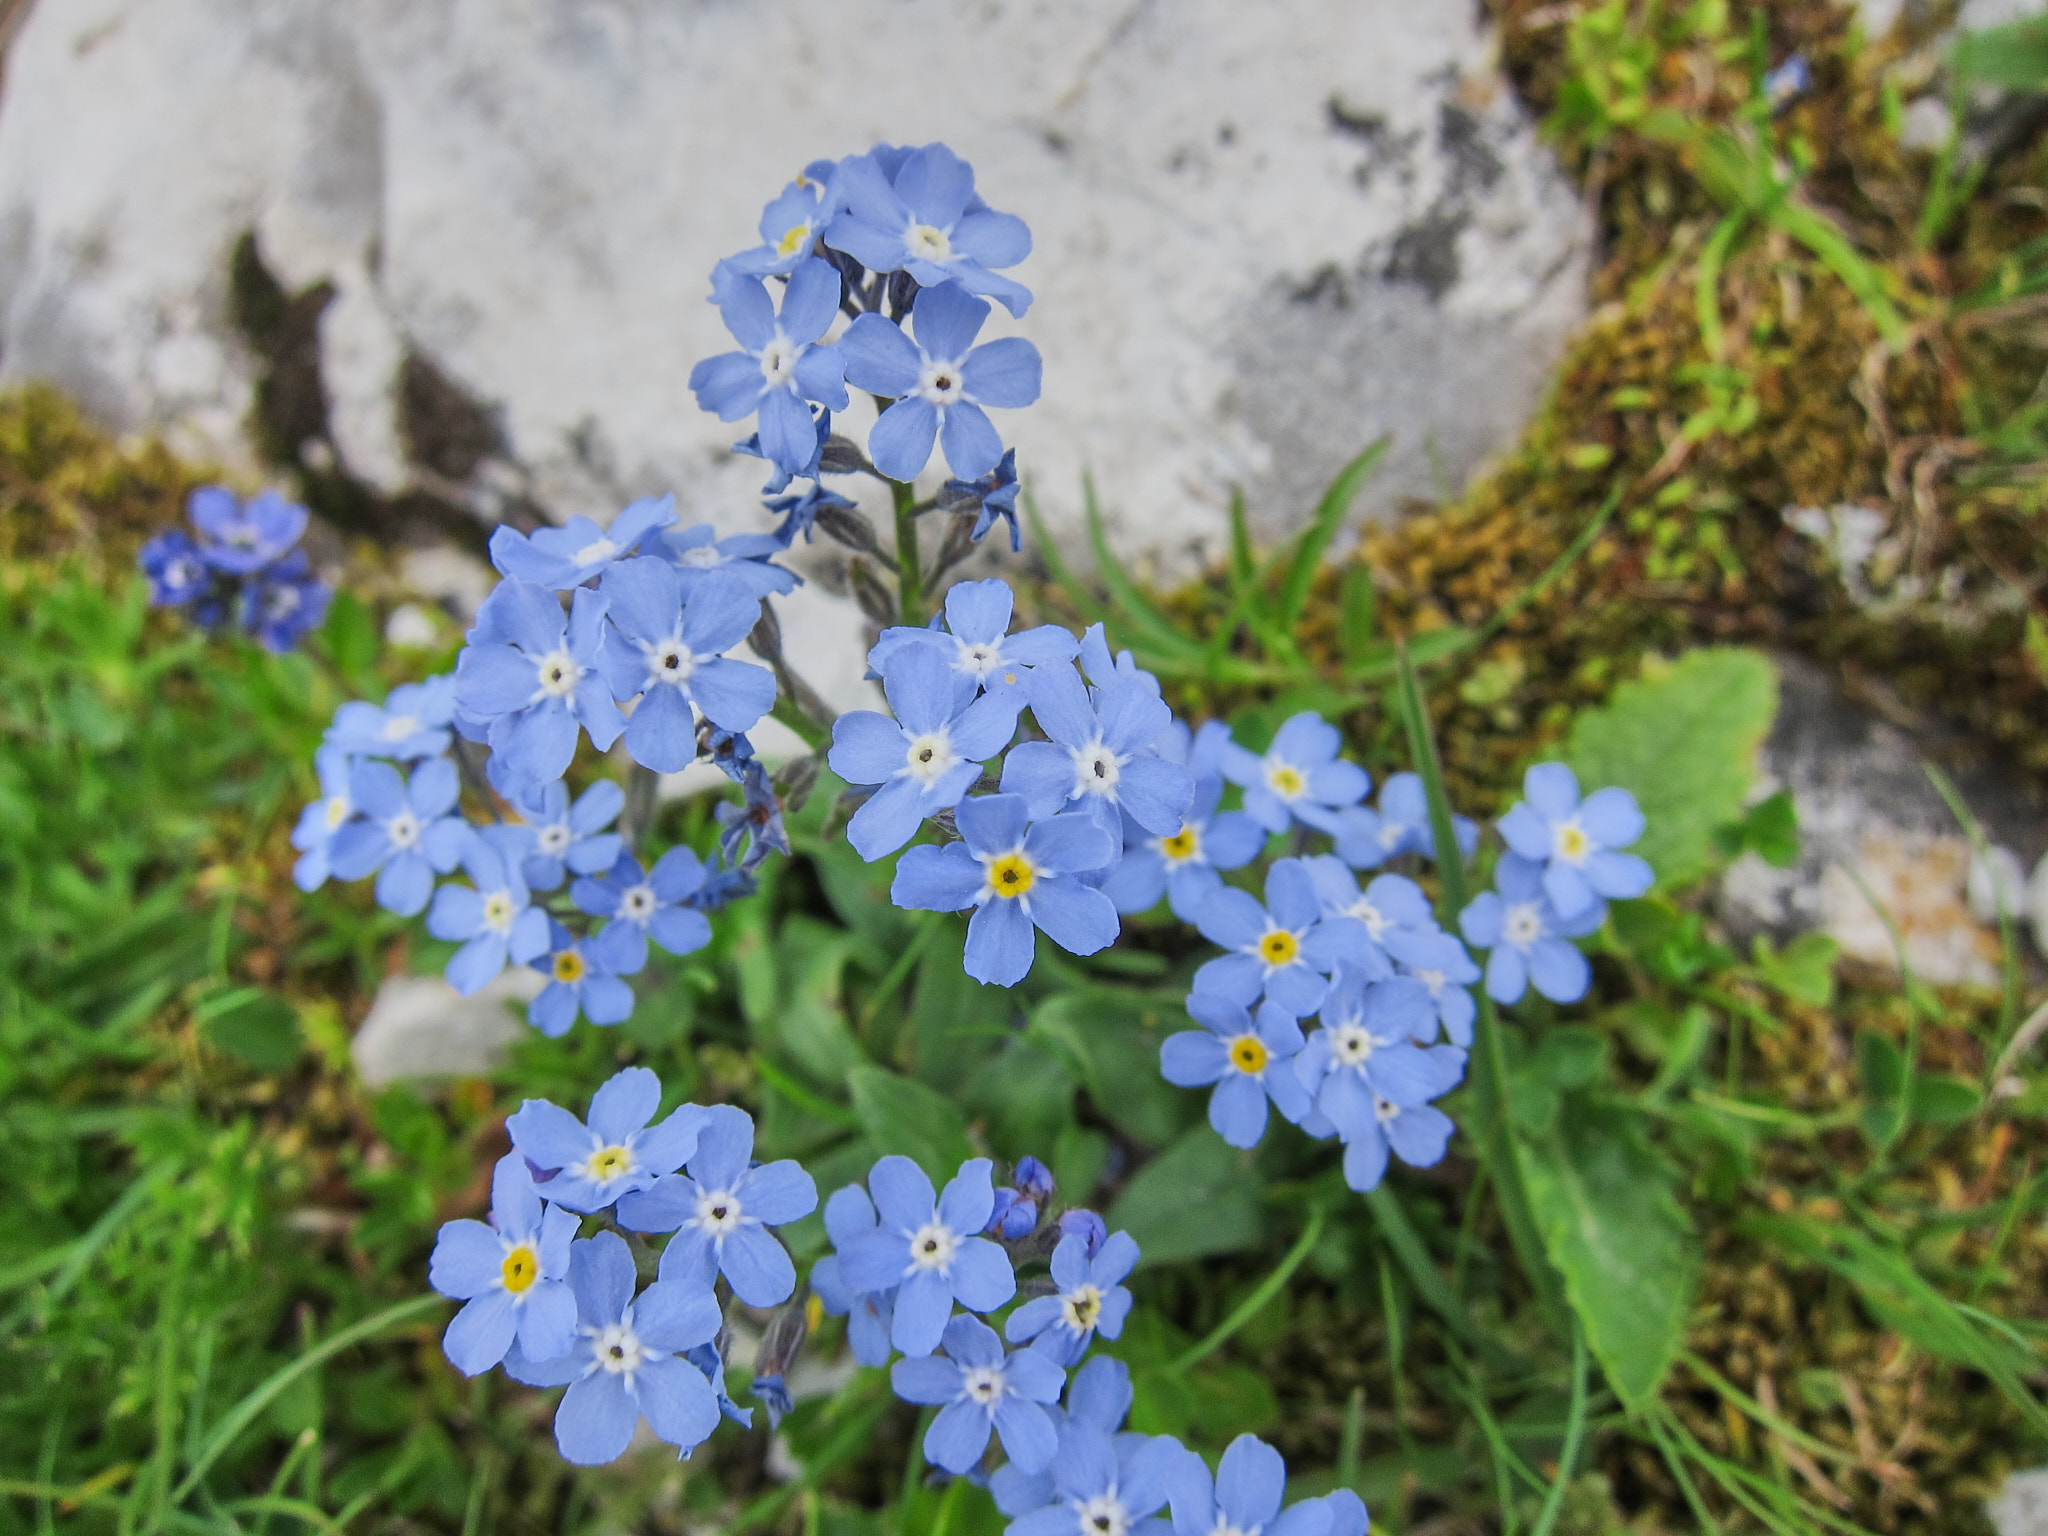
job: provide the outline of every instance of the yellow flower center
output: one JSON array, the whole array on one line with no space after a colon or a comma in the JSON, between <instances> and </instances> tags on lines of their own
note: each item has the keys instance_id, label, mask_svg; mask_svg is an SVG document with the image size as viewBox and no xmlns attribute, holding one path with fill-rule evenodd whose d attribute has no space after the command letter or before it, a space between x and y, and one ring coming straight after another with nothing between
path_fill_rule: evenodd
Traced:
<instances>
[{"instance_id":1,"label":"yellow flower center","mask_svg":"<svg viewBox=\"0 0 2048 1536\"><path fill-rule=\"evenodd\" d=\"M1569 862L1577 862L1583 859L1590 850L1590 839L1583 829L1574 822L1567 822L1557 827L1555 834L1555 848L1558 855Z\"/></svg>"},{"instance_id":2,"label":"yellow flower center","mask_svg":"<svg viewBox=\"0 0 2048 1536\"><path fill-rule=\"evenodd\" d=\"M1200 850L1200 834L1193 825L1184 825L1178 832L1161 840L1159 845L1164 858L1173 863L1184 863L1196 857Z\"/></svg>"},{"instance_id":3,"label":"yellow flower center","mask_svg":"<svg viewBox=\"0 0 2048 1536\"><path fill-rule=\"evenodd\" d=\"M595 1183L607 1183L629 1172L633 1164L632 1154L623 1146L614 1145L602 1149L592 1155L588 1162L589 1175Z\"/></svg>"},{"instance_id":4,"label":"yellow flower center","mask_svg":"<svg viewBox=\"0 0 2048 1536\"><path fill-rule=\"evenodd\" d=\"M995 894L1003 898L1018 898L1029 892L1035 882L1036 876L1035 868L1029 859L1020 852L1013 852L996 857L988 863L988 882Z\"/></svg>"},{"instance_id":5,"label":"yellow flower center","mask_svg":"<svg viewBox=\"0 0 2048 1536\"><path fill-rule=\"evenodd\" d=\"M1281 929L1274 929L1263 935L1258 944L1259 957L1269 966L1276 968L1290 964L1298 957L1300 949L1299 939L1291 932Z\"/></svg>"},{"instance_id":6,"label":"yellow flower center","mask_svg":"<svg viewBox=\"0 0 2048 1536\"><path fill-rule=\"evenodd\" d=\"M799 223L785 232L776 246L778 256L785 257L795 252L807 242L810 236L810 227L808 223Z\"/></svg>"},{"instance_id":7,"label":"yellow flower center","mask_svg":"<svg viewBox=\"0 0 2048 1536\"><path fill-rule=\"evenodd\" d=\"M1249 1075L1256 1075L1264 1071L1270 1059L1268 1050L1256 1035L1247 1034L1234 1038L1229 1047L1229 1059L1238 1070Z\"/></svg>"},{"instance_id":8,"label":"yellow flower center","mask_svg":"<svg viewBox=\"0 0 2048 1536\"><path fill-rule=\"evenodd\" d=\"M506 1254L502 1264L502 1279L505 1290L516 1295L525 1292L536 1282L540 1274L538 1257L530 1245L520 1244Z\"/></svg>"},{"instance_id":9,"label":"yellow flower center","mask_svg":"<svg viewBox=\"0 0 2048 1536\"><path fill-rule=\"evenodd\" d=\"M327 826L330 831L336 829L349 818L351 811L351 804L347 796L337 795L327 801L325 816Z\"/></svg>"},{"instance_id":10,"label":"yellow flower center","mask_svg":"<svg viewBox=\"0 0 2048 1536\"><path fill-rule=\"evenodd\" d=\"M1093 1328L1099 1319L1102 1302L1100 1290L1092 1284L1085 1284L1064 1297L1065 1320L1072 1329L1078 1332Z\"/></svg>"},{"instance_id":11,"label":"yellow flower center","mask_svg":"<svg viewBox=\"0 0 2048 1536\"><path fill-rule=\"evenodd\" d=\"M572 984L581 980L586 972L586 966L580 954L571 950L557 953L552 960L552 973L556 981Z\"/></svg>"},{"instance_id":12,"label":"yellow flower center","mask_svg":"<svg viewBox=\"0 0 2048 1536\"><path fill-rule=\"evenodd\" d=\"M1277 795L1284 799L1294 799L1305 791L1305 778L1299 769L1289 764L1280 763L1269 765L1267 772L1268 787Z\"/></svg>"}]
</instances>

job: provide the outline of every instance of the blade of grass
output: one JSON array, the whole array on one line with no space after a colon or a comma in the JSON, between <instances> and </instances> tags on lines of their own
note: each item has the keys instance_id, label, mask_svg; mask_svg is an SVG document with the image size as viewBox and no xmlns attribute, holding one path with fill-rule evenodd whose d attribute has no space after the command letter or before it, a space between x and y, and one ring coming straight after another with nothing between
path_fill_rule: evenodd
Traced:
<instances>
[{"instance_id":1,"label":"blade of grass","mask_svg":"<svg viewBox=\"0 0 2048 1536\"><path fill-rule=\"evenodd\" d=\"M1705 351L1710 359L1720 359L1725 341L1720 313L1720 277L1727 257L1747 220L1745 214L1739 210L1725 215L1715 229L1703 249L1698 265L1695 292L1696 317Z\"/></svg>"},{"instance_id":2,"label":"blade of grass","mask_svg":"<svg viewBox=\"0 0 2048 1536\"><path fill-rule=\"evenodd\" d=\"M1084 477L1084 510L1087 534L1099 576L1117 608L1127 617L1135 631L1163 652L1183 655L1183 664L1200 662L1201 654L1199 643L1181 630L1145 596L1109 549L1091 477Z\"/></svg>"},{"instance_id":3,"label":"blade of grass","mask_svg":"<svg viewBox=\"0 0 2048 1536\"><path fill-rule=\"evenodd\" d=\"M1585 1428L1587 1399L1588 1355L1583 1329L1574 1318L1572 1337L1572 1384L1564 1443L1560 1452L1557 1474L1539 1512L1530 1536L1548 1536L1561 1511Z\"/></svg>"},{"instance_id":4,"label":"blade of grass","mask_svg":"<svg viewBox=\"0 0 2048 1536\"><path fill-rule=\"evenodd\" d=\"M1311 520L1298 539L1279 598L1278 625L1290 636L1299 624L1317 568L1344 521L1360 490L1391 447L1391 435L1382 435L1342 469L1323 496Z\"/></svg>"},{"instance_id":5,"label":"blade of grass","mask_svg":"<svg viewBox=\"0 0 2048 1536\"><path fill-rule=\"evenodd\" d=\"M1179 1377L1212 1354L1270 1303L1308 1256L1322 1232L1327 1217L1324 1208L1319 1205L1311 1208L1309 1219L1297 1241L1270 1274L1211 1332L1166 1366L1167 1373Z\"/></svg>"},{"instance_id":6,"label":"blade of grass","mask_svg":"<svg viewBox=\"0 0 2048 1536\"><path fill-rule=\"evenodd\" d=\"M1500 1370L1521 1371L1527 1366L1475 1323L1461 1299L1444 1280L1394 1192L1384 1182L1365 1196L1383 1240L1420 1298L1454 1333Z\"/></svg>"},{"instance_id":7,"label":"blade of grass","mask_svg":"<svg viewBox=\"0 0 2048 1536\"><path fill-rule=\"evenodd\" d=\"M1505 604L1476 631L1470 632L1469 647L1482 644L1504 630L1509 622L1567 572L1587 550L1618 509L1626 490L1625 484L1617 479L1603 503L1564 550L1532 581ZM1420 650L1419 642L1411 642L1411 650Z\"/></svg>"},{"instance_id":8,"label":"blade of grass","mask_svg":"<svg viewBox=\"0 0 2048 1536\"><path fill-rule=\"evenodd\" d=\"M1037 509L1034 497L1028 488L1022 494L1025 515L1037 552L1052 579L1072 605L1084 624L1104 620L1108 615L1102 603L1077 578L1060 554Z\"/></svg>"}]
</instances>

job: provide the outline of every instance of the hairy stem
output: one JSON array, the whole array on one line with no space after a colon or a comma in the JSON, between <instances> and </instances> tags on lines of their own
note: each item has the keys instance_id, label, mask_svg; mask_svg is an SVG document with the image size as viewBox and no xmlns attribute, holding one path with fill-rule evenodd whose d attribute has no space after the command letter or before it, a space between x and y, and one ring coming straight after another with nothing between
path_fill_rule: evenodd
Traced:
<instances>
[{"instance_id":1,"label":"hairy stem","mask_svg":"<svg viewBox=\"0 0 2048 1536\"><path fill-rule=\"evenodd\" d=\"M894 511L900 620L907 626L921 626L925 621L923 582L916 521L917 509L913 485L891 480L890 486Z\"/></svg>"}]
</instances>

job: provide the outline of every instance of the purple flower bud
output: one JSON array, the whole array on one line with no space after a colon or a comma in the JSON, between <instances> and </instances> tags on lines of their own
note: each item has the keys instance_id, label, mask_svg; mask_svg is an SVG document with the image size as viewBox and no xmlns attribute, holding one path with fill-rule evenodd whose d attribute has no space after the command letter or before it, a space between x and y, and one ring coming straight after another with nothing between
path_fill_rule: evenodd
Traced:
<instances>
[{"instance_id":1,"label":"purple flower bud","mask_svg":"<svg viewBox=\"0 0 2048 1536\"><path fill-rule=\"evenodd\" d=\"M1085 1239L1085 1258L1094 1259L1109 1235L1103 1218L1090 1210L1076 1208L1063 1213L1058 1220L1058 1228L1062 1238L1078 1234Z\"/></svg>"},{"instance_id":2,"label":"purple flower bud","mask_svg":"<svg viewBox=\"0 0 2048 1536\"><path fill-rule=\"evenodd\" d=\"M1023 1197L1042 1203L1050 1199L1055 1191L1055 1181L1049 1168L1035 1157L1027 1155L1019 1160L1013 1172L1013 1184Z\"/></svg>"},{"instance_id":3,"label":"purple flower bud","mask_svg":"<svg viewBox=\"0 0 2048 1536\"><path fill-rule=\"evenodd\" d=\"M1037 1226L1038 1208L1035 1202L1021 1196L1017 1190L1009 1187L999 1187L994 1190L994 1202L990 1221L983 1230L989 1236L1008 1241L1014 1241L1029 1235Z\"/></svg>"}]
</instances>

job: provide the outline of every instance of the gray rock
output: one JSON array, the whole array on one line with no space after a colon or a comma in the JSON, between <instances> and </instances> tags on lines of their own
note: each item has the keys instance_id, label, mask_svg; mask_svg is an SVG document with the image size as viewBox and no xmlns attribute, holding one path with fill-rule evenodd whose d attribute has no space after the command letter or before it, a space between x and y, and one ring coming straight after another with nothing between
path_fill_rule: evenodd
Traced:
<instances>
[{"instance_id":1,"label":"gray rock","mask_svg":"<svg viewBox=\"0 0 2048 1536\"><path fill-rule=\"evenodd\" d=\"M397 1081L430 1080L485 1075L502 1062L509 1043L530 1027L512 1005L531 999L545 983L539 974L524 966L510 969L473 996L463 998L440 977L400 976L384 981L350 1047L357 1072L365 1086L375 1090Z\"/></svg>"},{"instance_id":2,"label":"gray rock","mask_svg":"<svg viewBox=\"0 0 2048 1536\"><path fill-rule=\"evenodd\" d=\"M943 136L973 161L990 200L1029 219L1038 250L1018 272L1039 298L1021 325L1047 357L1044 401L1006 422L1054 526L1077 527L1083 469L1093 470L1119 546L1172 567L1220 543L1233 482L1270 530L1297 523L1340 464L1383 431L1396 450L1367 496L1374 512L1460 482L1516 431L1583 304L1582 210L1498 76L1472 6L1377 0L942 3L938 0L676 5L669 0L546 0L511 8L425 0L37 0L14 41L0 111L0 378L49 377L119 428L160 428L197 453L247 460L241 436L256 362L229 325L228 255L245 230L289 290L333 285L314 331L332 449L355 474L388 491L424 484L492 513L512 501L603 515L634 493L674 488L688 517L756 527L759 465L725 453L733 432L697 411L684 384L693 361L729 345L706 295L712 261L751 242L759 209L807 159Z\"/></svg>"},{"instance_id":3,"label":"gray rock","mask_svg":"<svg viewBox=\"0 0 2048 1536\"><path fill-rule=\"evenodd\" d=\"M1996 1498L1986 1502L1986 1512L1999 1536L2048 1536L2048 1468L2010 1475Z\"/></svg>"}]
</instances>

